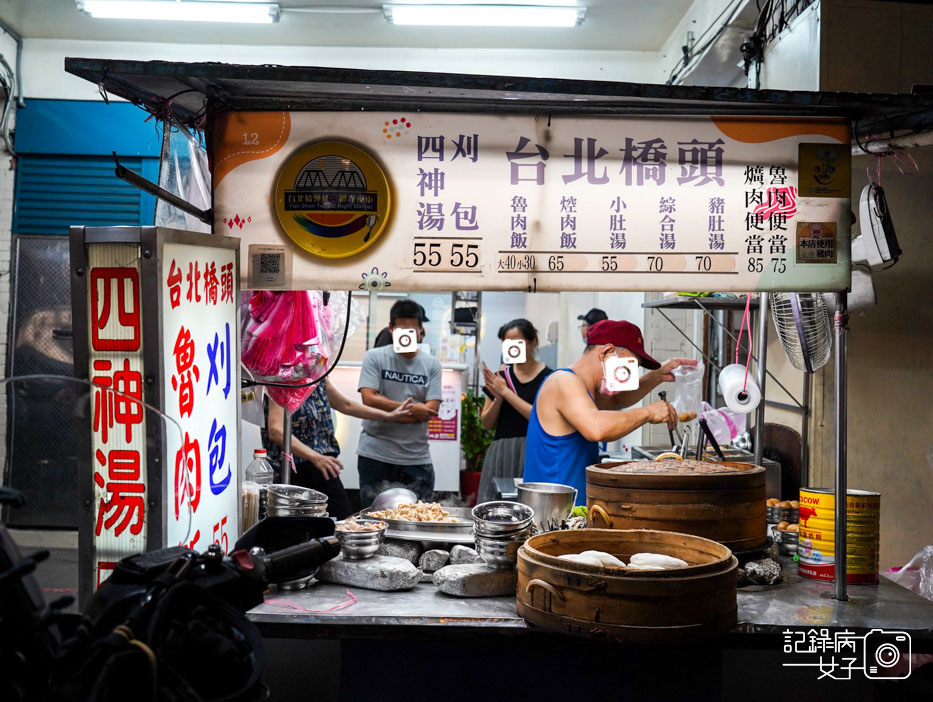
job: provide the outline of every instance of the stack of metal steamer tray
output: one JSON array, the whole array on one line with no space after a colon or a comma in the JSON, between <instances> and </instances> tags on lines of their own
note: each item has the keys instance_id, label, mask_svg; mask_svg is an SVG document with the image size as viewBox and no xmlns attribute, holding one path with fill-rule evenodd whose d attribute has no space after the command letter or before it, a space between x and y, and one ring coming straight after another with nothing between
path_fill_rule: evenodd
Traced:
<instances>
[{"instance_id":1,"label":"stack of metal steamer tray","mask_svg":"<svg viewBox=\"0 0 933 702\"><path fill-rule=\"evenodd\" d=\"M476 506L472 511L474 537L477 551L490 568L503 570L516 568L518 549L531 534L534 517L534 511L528 506L520 503L507 501L491 501Z\"/></svg>"},{"instance_id":2,"label":"stack of metal steamer tray","mask_svg":"<svg viewBox=\"0 0 933 702\"><path fill-rule=\"evenodd\" d=\"M302 486L283 484L271 484L266 487L267 502L266 507L268 517L327 517L327 497L324 493ZM279 583L279 589L285 591L297 590L307 588L316 571L298 579Z\"/></svg>"},{"instance_id":3,"label":"stack of metal steamer tray","mask_svg":"<svg viewBox=\"0 0 933 702\"><path fill-rule=\"evenodd\" d=\"M312 489L295 485L277 484L267 485L267 515L279 517L327 517L327 495Z\"/></svg>"}]
</instances>

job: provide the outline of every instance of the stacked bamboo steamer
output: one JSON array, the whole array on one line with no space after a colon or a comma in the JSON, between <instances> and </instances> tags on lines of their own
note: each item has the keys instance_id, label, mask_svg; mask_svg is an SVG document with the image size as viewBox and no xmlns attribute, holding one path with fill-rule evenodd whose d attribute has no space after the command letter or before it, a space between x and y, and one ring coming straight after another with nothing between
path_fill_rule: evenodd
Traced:
<instances>
[{"instance_id":1,"label":"stacked bamboo steamer","mask_svg":"<svg viewBox=\"0 0 933 702\"><path fill-rule=\"evenodd\" d=\"M594 638L632 643L678 643L699 640L729 631L737 624L736 590L738 563L728 548L710 540L690 535L648 530L589 529L545 532L532 537L518 551L517 611L530 623L556 631ZM687 561L689 567L658 571L637 571L588 565L560 559L561 555L581 552L587 550L606 551L627 562L634 553L661 553Z\"/></svg>"},{"instance_id":2,"label":"stacked bamboo steamer","mask_svg":"<svg viewBox=\"0 0 933 702\"><path fill-rule=\"evenodd\" d=\"M589 522L592 526L616 529L654 529L688 534L714 540L738 552L762 548L767 542L765 505L766 497L764 468L749 464L728 462L664 461L632 461L597 464L586 469Z\"/></svg>"}]
</instances>

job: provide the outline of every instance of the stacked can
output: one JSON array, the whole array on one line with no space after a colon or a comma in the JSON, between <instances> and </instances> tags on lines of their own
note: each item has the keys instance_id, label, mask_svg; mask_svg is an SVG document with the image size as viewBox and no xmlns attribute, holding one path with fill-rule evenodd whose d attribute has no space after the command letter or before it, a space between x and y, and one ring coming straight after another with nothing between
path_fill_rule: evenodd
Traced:
<instances>
[{"instance_id":1,"label":"stacked can","mask_svg":"<svg viewBox=\"0 0 933 702\"><path fill-rule=\"evenodd\" d=\"M800 533L798 571L801 576L826 581L833 581L835 568L835 493L829 489L802 488L800 492ZM848 489L846 506L847 536L846 560L847 584L870 584L878 582L880 521L880 493Z\"/></svg>"}]
</instances>

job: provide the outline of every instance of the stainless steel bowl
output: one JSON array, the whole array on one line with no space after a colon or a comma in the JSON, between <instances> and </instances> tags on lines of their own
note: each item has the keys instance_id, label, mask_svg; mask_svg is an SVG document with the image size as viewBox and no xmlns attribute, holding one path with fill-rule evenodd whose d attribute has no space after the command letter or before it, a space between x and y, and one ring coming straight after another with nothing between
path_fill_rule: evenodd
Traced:
<instances>
[{"instance_id":1,"label":"stainless steel bowl","mask_svg":"<svg viewBox=\"0 0 933 702\"><path fill-rule=\"evenodd\" d=\"M369 558L375 555L384 540L387 529L387 524L378 530L361 532L347 531L341 531L338 524L335 534L339 541L343 558L347 560L361 560Z\"/></svg>"},{"instance_id":2,"label":"stainless steel bowl","mask_svg":"<svg viewBox=\"0 0 933 702\"><path fill-rule=\"evenodd\" d=\"M319 505L314 505L306 507L293 507L283 506L267 507L267 515L278 517L327 517L329 512L325 511L327 507L326 503Z\"/></svg>"},{"instance_id":3,"label":"stainless steel bowl","mask_svg":"<svg viewBox=\"0 0 933 702\"><path fill-rule=\"evenodd\" d=\"M534 517L534 512L531 507L517 502L505 501L489 501L476 506L472 511L475 533L490 537L506 536L523 531L532 524Z\"/></svg>"},{"instance_id":4,"label":"stainless steel bowl","mask_svg":"<svg viewBox=\"0 0 933 702\"><path fill-rule=\"evenodd\" d=\"M771 524L775 524L781 521L778 517L778 508L773 506L766 506L766 519L767 523Z\"/></svg>"},{"instance_id":5,"label":"stainless steel bowl","mask_svg":"<svg viewBox=\"0 0 933 702\"><path fill-rule=\"evenodd\" d=\"M368 511L380 511L386 509L393 509L397 507L401 504L413 504L417 502L418 498L416 493L406 488L396 487L384 491L377 495Z\"/></svg>"},{"instance_id":6,"label":"stainless steel bowl","mask_svg":"<svg viewBox=\"0 0 933 702\"><path fill-rule=\"evenodd\" d=\"M278 583L278 589L284 592L291 591L295 591L307 588L317 571L317 568L310 574L298 579L286 581Z\"/></svg>"},{"instance_id":7,"label":"stainless steel bowl","mask_svg":"<svg viewBox=\"0 0 933 702\"><path fill-rule=\"evenodd\" d=\"M273 505L300 507L304 507L311 504L326 504L328 498L325 494L315 490L301 486L282 484L271 484L266 487L268 504Z\"/></svg>"},{"instance_id":8,"label":"stainless steel bowl","mask_svg":"<svg viewBox=\"0 0 933 702\"><path fill-rule=\"evenodd\" d=\"M545 531L555 528L570 515L574 507L577 496L577 490L571 486L547 483L521 483L517 485L518 501L532 508L534 515L534 526L540 531Z\"/></svg>"},{"instance_id":9,"label":"stainless steel bowl","mask_svg":"<svg viewBox=\"0 0 933 702\"><path fill-rule=\"evenodd\" d=\"M784 553L788 555L792 555L797 553L799 544L799 533L787 531L779 532L781 535L779 548Z\"/></svg>"},{"instance_id":10,"label":"stainless steel bowl","mask_svg":"<svg viewBox=\"0 0 933 702\"><path fill-rule=\"evenodd\" d=\"M486 563L489 568L500 570L515 569L517 562L517 554L520 547L531 534L531 525L520 532L506 537L490 537L474 532L476 550Z\"/></svg>"}]
</instances>

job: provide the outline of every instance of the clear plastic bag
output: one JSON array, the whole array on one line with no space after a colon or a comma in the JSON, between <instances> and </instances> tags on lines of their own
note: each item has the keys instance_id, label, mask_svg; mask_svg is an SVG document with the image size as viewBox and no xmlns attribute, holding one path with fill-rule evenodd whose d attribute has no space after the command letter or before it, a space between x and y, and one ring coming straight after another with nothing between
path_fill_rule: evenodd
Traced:
<instances>
[{"instance_id":1,"label":"clear plastic bag","mask_svg":"<svg viewBox=\"0 0 933 702\"><path fill-rule=\"evenodd\" d=\"M674 377L674 396L672 404L679 413L689 412L699 415L701 410L702 388L704 372L704 365L701 360L694 369L688 366L681 366L674 369L672 373ZM697 419L695 418L686 424L696 424Z\"/></svg>"},{"instance_id":2,"label":"clear plastic bag","mask_svg":"<svg viewBox=\"0 0 933 702\"><path fill-rule=\"evenodd\" d=\"M919 552L904 566L896 570L888 571L885 576L896 583L929 600L933 601L933 545L927 545Z\"/></svg>"},{"instance_id":3,"label":"clear plastic bag","mask_svg":"<svg viewBox=\"0 0 933 702\"><path fill-rule=\"evenodd\" d=\"M722 411L714 408L704 401L700 405L701 410L700 414L707 422L708 426L716 440L721 446L729 444L734 435L733 432L735 425L724 415Z\"/></svg>"}]
</instances>

